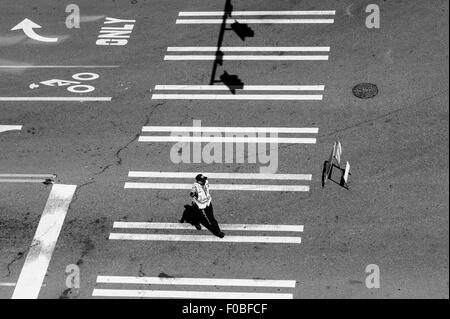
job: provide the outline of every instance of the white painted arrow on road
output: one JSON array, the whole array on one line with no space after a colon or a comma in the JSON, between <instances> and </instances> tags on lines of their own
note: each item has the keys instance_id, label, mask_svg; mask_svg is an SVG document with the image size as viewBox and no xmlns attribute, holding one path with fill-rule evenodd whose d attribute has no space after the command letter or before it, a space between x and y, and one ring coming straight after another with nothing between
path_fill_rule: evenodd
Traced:
<instances>
[{"instance_id":1,"label":"white painted arrow on road","mask_svg":"<svg viewBox=\"0 0 450 319\"><path fill-rule=\"evenodd\" d=\"M36 28L41 28L41 26L35 23L27 18L25 18L25 19L11 29L11 31L18 30L22 29L25 34L26 35L30 38L37 41L46 42L57 42L59 38L56 38L44 37L37 34L33 29Z\"/></svg>"}]
</instances>

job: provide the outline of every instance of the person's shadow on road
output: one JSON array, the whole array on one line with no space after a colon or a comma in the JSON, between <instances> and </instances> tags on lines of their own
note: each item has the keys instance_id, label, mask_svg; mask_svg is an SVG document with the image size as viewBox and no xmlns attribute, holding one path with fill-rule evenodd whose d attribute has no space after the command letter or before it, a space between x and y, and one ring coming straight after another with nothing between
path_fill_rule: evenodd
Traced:
<instances>
[{"instance_id":1,"label":"person's shadow on road","mask_svg":"<svg viewBox=\"0 0 450 319\"><path fill-rule=\"evenodd\" d=\"M204 215L202 217L202 212L197 209L196 209L191 205L184 205L184 209L182 217L179 221L181 223L187 222L193 226L198 230L202 229L201 225L207 229L212 233L215 234L215 230L213 226L210 224L208 220Z\"/></svg>"},{"instance_id":2,"label":"person's shadow on road","mask_svg":"<svg viewBox=\"0 0 450 319\"><path fill-rule=\"evenodd\" d=\"M192 205L184 205L184 210L182 216L182 218L178 221L181 223L187 222L188 223L195 227L199 230L201 229L200 222L200 217Z\"/></svg>"}]
</instances>

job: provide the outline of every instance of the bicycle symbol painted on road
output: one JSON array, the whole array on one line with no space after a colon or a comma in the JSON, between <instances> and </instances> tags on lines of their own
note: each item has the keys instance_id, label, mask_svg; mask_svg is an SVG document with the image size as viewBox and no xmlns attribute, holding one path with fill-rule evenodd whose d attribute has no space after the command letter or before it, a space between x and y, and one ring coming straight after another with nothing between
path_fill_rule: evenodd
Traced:
<instances>
[{"instance_id":1,"label":"bicycle symbol painted on road","mask_svg":"<svg viewBox=\"0 0 450 319\"><path fill-rule=\"evenodd\" d=\"M84 72L86 73L78 73L73 75L72 78L78 81L64 80L58 79L54 79L38 82L43 85L54 87L68 86L67 89L69 92L82 94L83 93L88 93L94 91L95 87L90 85L82 84L82 81L90 81L98 79L99 75L95 73L90 73ZM35 83L29 85L30 89L34 89L40 87L40 85Z\"/></svg>"}]
</instances>

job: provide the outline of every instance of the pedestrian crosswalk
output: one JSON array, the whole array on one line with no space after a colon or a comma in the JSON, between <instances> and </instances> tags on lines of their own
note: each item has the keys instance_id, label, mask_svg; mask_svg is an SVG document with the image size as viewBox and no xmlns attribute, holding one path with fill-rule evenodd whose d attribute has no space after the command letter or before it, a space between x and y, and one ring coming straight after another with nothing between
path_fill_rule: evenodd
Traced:
<instances>
[{"instance_id":1,"label":"pedestrian crosswalk","mask_svg":"<svg viewBox=\"0 0 450 319\"><path fill-rule=\"evenodd\" d=\"M262 191L285 192L309 192L309 186L300 184L252 184L230 183L223 184L215 183L211 183L210 188L212 190L241 191ZM257 173L253 174L245 173L202 173L212 179L254 180L277 181L299 181L303 180L310 181L312 177L311 174L265 174ZM192 188L192 183L154 182L125 182L124 189L156 189L179 190L188 190ZM162 178L166 181L169 179L187 179L192 180L199 173L195 172L142 172L130 171L128 177L133 178L146 178L155 179Z\"/></svg>"},{"instance_id":2,"label":"pedestrian crosswalk","mask_svg":"<svg viewBox=\"0 0 450 319\"><path fill-rule=\"evenodd\" d=\"M223 85L156 85L154 89L156 91L192 91L196 93L155 93L152 95L152 99L157 100L298 100L319 101L323 99L323 94L266 94L266 92L278 91L324 91L324 85L245 85L241 87L232 88L236 91L236 95L229 92L226 94L213 94L197 93L203 91L230 91L230 87ZM240 94L246 91L262 91L262 93L254 94Z\"/></svg>"},{"instance_id":3,"label":"pedestrian crosswalk","mask_svg":"<svg viewBox=\"0 0 450 319\"><path fill-rule=\"evenodd\" d=\"M248 279L216 278L196 278L174 277L147 277L125 276L97 276L97 285L102 285L102 287L122 287L135 284L134 289L100 288L94 288L92 295L98 297L147 298L181 298L222 299L293 299L293 294L292 290L296 287L296 281L292 280ZM152 289L135 289L143 285L149 285ZM174 290L165 290L160 288L171 287L175 286ZM199 287L203 290L195 290L194 287ZM248 291L242 291L243 288ZM183 286L187 287L179 289Z\"/></svg>"},{"instance_id":4,"label":"pedestrian crosswalk","mask_svg":"<svg viewBox=\"0 0 450 319\"><path fill-rule=\"evenodd\" d=\"M216 84L215 75L216 65L224 61L329 61L330 46L221 46L225 24L233 24L245 28L244 24L333 24L336 12L331 10L279 11L233 11L228 0L225 11L180 11L175 24L223 24L217 46L169 46L164 57L164 61L214 61L213 74L209 85L201 84L155 84L151 100L175 100L272 101L322 101L326 86L321 83L249 85L242 83L236 75L221 78L222 83ZM161 277L105 276L97 276L97 286L91 295L98 297L139 298L287 299L291 299L297 283L293 280ZM204 227L200 229L186 223L123 221L115 221L108 239L113 241L174 242L191 244L201 243L213 245L224 244L244 245L254 243L277 245L299 245L302 241L300 234L304 231L304 225L254 224L220 224L220 229L226 232L226 236L222 238L215 236ZM144 126L137 142L146 143L213 143L250 143L275 145L280 144L316 144L319 127L276 127L196 126L192 126L164 126L160 125ZM256 173L235 173L211 171L202 173L209 178L211 191L294 192L309 192L312 174ZM191 190L194 177L201 172L143 171L129 171L124 190ZM184 144L176 152L184 154L187 148ZM141 288L146 284L150 288ZM176 289L167 289L168 285ZM239 32L232 28L242 38Z\"/></svg>"},{"instance_id":5,"label":"pedestrian crosswalk","mask_svg":"<svg viewBox=\"0 0 450 319\"><path fill-rule=\"evenodd\" d=\"M312 61L326 61L330 57L326 54L307 54L285 55L284 52L329 52L330 48L328 47L219 47L170 47L166 50L169 52L175 52L179 54L175 55L165 55L163 60L172 61L213 61L217 59L232 61L234 60L251 61ZM253 53L249 55L232 55L224 54L224 52L245 52L272 53L270 54L257 54ZM191 54L199 52L209 52L211 53L208 55ZM222 54L218 57L218 52Z\"/></svg>"},{"instance_id":6,"label":"pedestrian crosswalk","mask_svg":"<svg viewBox=\"0 0 450 319\"><path fill-rule=\"evenodd\" d=\"M238 235L228 235L223 238L219 238L209 234L196 235L186 234L175 234L171 232L175 231L194 230L193 226L179 223L140 222L114 222L113 229L164 230L166 233L153 234L147 233L110 233L109 240L130 240L153 241L167 241L190 242L246 243L261 243L284 244L301 244L301 236L282 236L252 235L248 236ZM250 232L253 233L257 232L266 233L296 233L303 232L303 225L288 225L244 224L222 224L221 229L227 231L234 231L244 233Z\"/></svg>"}]
</instances>

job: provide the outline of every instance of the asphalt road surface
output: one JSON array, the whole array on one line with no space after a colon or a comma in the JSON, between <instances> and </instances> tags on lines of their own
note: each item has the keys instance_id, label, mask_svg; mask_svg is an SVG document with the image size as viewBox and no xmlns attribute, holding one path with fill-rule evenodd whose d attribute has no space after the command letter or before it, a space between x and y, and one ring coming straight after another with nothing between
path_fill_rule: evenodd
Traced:
<instances>
[{"instance_id":1,"label":"asphalt road surface","mask_svg":"<svg viewBox=\"0 0 450 319\"><path fill-rule=\"evenodd\" d=\"M449 298L449 217L448 0L380 1L380 28L366 28L366 6L374 1L232 0L231 17L221 29L225 0L126 0L76 1L80 11L80 28L68 26L66 6L75 1L39 0L3 0L0 5L0 286L0 298L208 297L213 298ZM172 158L195 149L188 141L182 147L166 138L174 128L192 127L196 119L205 127L241 131L245 128L289 128L293 131L278 137L305 138L294 143L289 140L275 143L272 171L259 175L263 157L252 163L247 155L225 163L224 155L212 164L205 160L177 163ZM198 173L208 174L216 217L226 235L223 240L179 220L190 200L188 188ZM342 144L341 164L350 163L349 190L329 180L322 189L321 181L323 162L328 159L336 139ZM351 89L360 82L376 84L379 93L371 99L355 98ZM233 93L219 78L223 74L236 75L245 86ZM236 20L254 32L243 40L229 26ZM225 56L213 71L218 44ZM55 174L54 183L41 182ZM376 283L379 269L379 288L367 287Z\"/></svg>"}]
</instances>

